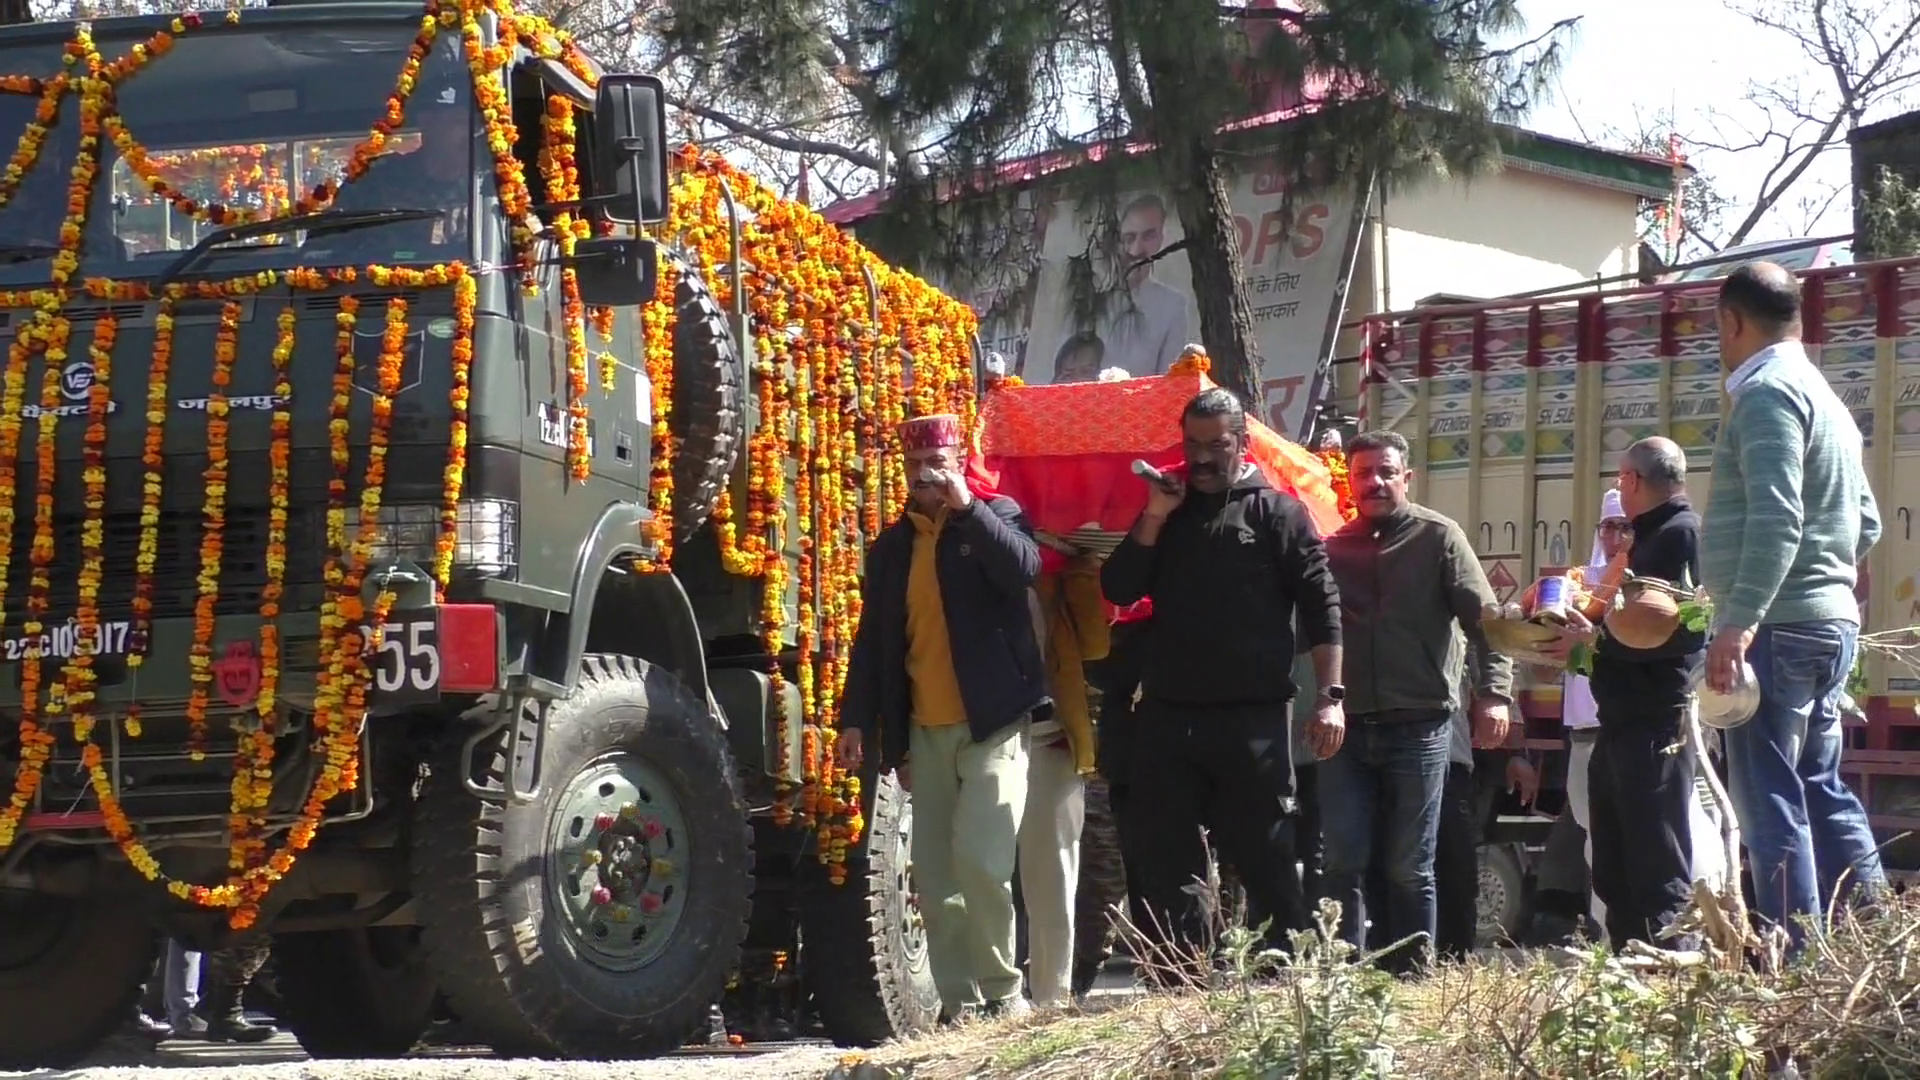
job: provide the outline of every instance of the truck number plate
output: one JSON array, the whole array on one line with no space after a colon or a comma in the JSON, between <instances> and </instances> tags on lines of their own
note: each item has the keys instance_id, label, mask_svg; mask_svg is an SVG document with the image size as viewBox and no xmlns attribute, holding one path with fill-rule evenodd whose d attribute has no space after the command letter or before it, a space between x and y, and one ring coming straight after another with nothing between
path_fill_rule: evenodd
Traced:
<instances>
[{"instance_id":1,"label":"truck number plate","mask_svg":"<svg viewBox=\"0 0 1920 1080\"><path fill-rule=\"evenodd\" d=\"M47 660L67 660L79 655L108 656L126 655L131 651L134 639L131 620L101 621L95 638L83 638L79 624L70 620L63 624L49 625L38 634L31 637L23 633L12 633L0 640L0 659L10 663L24 661L36 648L39 658Z\"/></svg>"},{"instance_id":2,"label":"truck number plate","mask_svg":"<svg viewBox=\"0 0 1920 1080\"><path fill-rule=\"evenodd\" d=\"M439 638L439 619L434 609L390 612L382 627L371 665L375 692L382 703L437 702L442 669Z\"/></svg>"}]
</instances>

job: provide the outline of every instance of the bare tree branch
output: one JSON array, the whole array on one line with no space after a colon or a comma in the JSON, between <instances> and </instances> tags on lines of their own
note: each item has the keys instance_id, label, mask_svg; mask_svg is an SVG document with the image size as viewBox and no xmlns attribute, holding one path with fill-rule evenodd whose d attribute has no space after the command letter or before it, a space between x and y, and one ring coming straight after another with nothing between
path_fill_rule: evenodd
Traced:
<instances>
[{"instance_id":1,"label":"bare tree branch","mask_svg":"<svg viewBox=\"0 0 1920 1080\"><path fill-rule=\"evenodd\" d=\"M784 133L745 121L722 111L683 98L669 97L669 104L674 108L718 125L735 135L747 137L771 147L797 154L833 156L862 167L877 170L882 167L882 159L876 155L858 148L818 139Z\"/></svg>"}]
</instances>

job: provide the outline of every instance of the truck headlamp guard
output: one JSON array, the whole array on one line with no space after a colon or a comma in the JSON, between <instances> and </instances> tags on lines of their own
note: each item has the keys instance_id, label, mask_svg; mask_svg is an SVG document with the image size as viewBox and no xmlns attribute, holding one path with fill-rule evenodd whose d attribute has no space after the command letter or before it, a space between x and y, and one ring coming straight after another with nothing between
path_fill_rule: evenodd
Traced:
<instances>
[{"instance_id":1,"label":"truck headlamp guard","mask_svg":"<svg viewBox=\"0 0 1920 1080\"><path fill-rule=\"evenodd\" d=\"M518 506L514 501L497 499L462 500L456 508L454 568L495 576L517 568ZM371 557L380 560L408 560L424 567L433 565L441 529L441 507L423 504L396 504L379 507ZM358 507L349 507L345 515L349 537L357 532L361 520Z\"/></svg>"}]
</instances>

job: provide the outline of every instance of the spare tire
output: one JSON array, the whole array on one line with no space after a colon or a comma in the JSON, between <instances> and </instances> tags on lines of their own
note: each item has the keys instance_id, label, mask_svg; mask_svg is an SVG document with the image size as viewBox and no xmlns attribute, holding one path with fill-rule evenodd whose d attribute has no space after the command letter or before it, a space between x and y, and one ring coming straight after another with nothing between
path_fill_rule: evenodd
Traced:
<instances>
[{"instance_id":1,"label":"spare tire","mask_svg":"<svg viewBox=\"0 0 1920 1080\"><path fill-rule=\"evenodd\" d=\"M697 269L678 253L670 251L665 255L676 276L674 303L674 364L669 424L675 441L673 464L673 518L676 543L685 543L709 520L730 479L745 438L744 389L739 352L725 312Z\"/></svg>"}]
</instances>

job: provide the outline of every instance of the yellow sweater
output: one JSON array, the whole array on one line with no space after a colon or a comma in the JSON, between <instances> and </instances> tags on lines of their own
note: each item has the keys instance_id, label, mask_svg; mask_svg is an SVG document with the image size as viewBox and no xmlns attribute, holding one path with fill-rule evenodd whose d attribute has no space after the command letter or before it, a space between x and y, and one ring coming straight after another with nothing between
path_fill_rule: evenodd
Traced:
<instances>
[{"instance_id":1,"label":"yellow sweater","mask_svg":"<svg viewBox=\"0 0 1920 1080\"><path fill-rule=\"evenodd\" d=\"M927 728L963 723L967 719L952 659L950 641L936 568L935 553L938 538L948 518L944 506L931 518L911 510L907 516L915 527L907 584L907 639L906 662L913 722Z\"/></svg>"},{"instance_id":2,"label":"yellow sweater","mask_svg":"<svg viewBox=\"0 0 1920 1080\"><path fill-rule=\"evenodd\" d=\"M1095 736L1083 663L1104 658L1109 652L1110 634L1099 579L1099 564L1095 559L1080 557L1073 560L1064 571L1042 575L1035 586L1047 622L1046 656L1054 692L1055 716L1067 736L1077 771L1083 775L1095 772Z\"/></svg>"}]
</instances>

